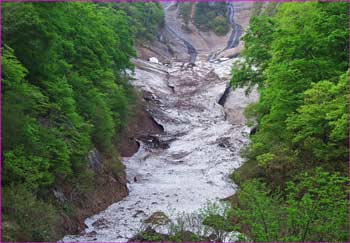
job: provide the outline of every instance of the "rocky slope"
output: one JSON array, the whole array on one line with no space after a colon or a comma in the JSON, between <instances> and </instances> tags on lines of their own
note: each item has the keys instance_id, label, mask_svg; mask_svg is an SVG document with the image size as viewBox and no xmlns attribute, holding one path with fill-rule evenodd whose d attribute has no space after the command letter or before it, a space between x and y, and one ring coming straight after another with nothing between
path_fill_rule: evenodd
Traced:
<instances>
[{"instance_id":1,"label":"rocky slope","mask_svg":"<svg viewBox=\"0 0 350 243\"><path fill-rule=\"evenodd\" d=\"M189 60L188 48L184 43L184 41L191 45L196 51L198 55L207 56L216 52L219 52L217 58L237 56L243 48L243 43L239 41L238 45L232 48L227 48L230 37L235 30L234 25L232 25L233 29L223 36L217 36L212 31L204 32L199 31L194 24L190 20L185 30L183 20L179 13L179 6L174 2L164 3L166 21L164 29L159 33L158 40L150 45L145 45L139 46L138 50L139 58L146 60L153 56L157 57L162 63L169 63L173 59L185 62ZM232 3L233 10L232 19L228 19L231 23L234 22L242 30L241 35L247 29L251 15L253 3L249 2L236 2Z\"/></svg>"}]
</instances>

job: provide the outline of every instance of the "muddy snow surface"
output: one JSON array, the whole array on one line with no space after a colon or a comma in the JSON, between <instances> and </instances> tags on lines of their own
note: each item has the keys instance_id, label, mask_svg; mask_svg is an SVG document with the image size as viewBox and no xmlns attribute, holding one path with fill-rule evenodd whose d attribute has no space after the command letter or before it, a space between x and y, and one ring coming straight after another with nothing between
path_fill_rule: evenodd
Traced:
<instances>
[{"instance_id":1,"label":"muddy snow surface","mask_svg":"<svg viewBox=\"0 0 350 243\"><path fill-rule=\"evenodd\" d=\"M156 121L164 127L165 133L158 137L161 143L168 144L167 148L158 148L149 144L142 144L138 152L130 158L124 158L129 182L128 187L131 193L125 199L112 205L106 210L86 220L87 229L80 235L64 237L64 241L126 241L137 233L144 221L155 212L161 211L170 217L175 217L178 212L185 212L189 213L195 211L210 201L215 201L232 195L235 191L235 186L229 179L229 174L242 163L239 153L240 148L246 144L249 128L244 125L243 110L248 103L256 100L257 96L254 92L250 97L246 97L243 90L230 91L223 107L217 103L225 91L228 80L232 60L216 64L207 62L205 58L199 58L194 67L184 63L173 63L171 67L164 66L140 60L135 60L137 67L135 74L134 86L146 92L152 94L153 104L150 110Z\"/></svg>"},{"instance_id":2,"label":"muddy snow surface","mask_svg":"<svg viewBox=\"0 0 350 243\"><path fill-rule=\"evenodd\" d=\"M154 139L158 142L142 143L138 152L131 157L122 159L127 169L129 195L121 201L113 204L104 211L85 220L87 229L79 235L73 235L65 236L63 241L103 241L126 242L138 232L146 220L155 212L161 211L171 219L181 212L191 213L202 207L209 201L215 201L232 195L235 191L235 186L229 178L229 174L241 165L243 161L239 154L240 148L247 144L249 129L245 124L243 110L249 103L257 100L257 95L254 91L249 97L245 96L243 89L225 92L230 76L231 64L237 60L233 59L218 63L208 62L208 54L197 55L195 65L174 61L168 66L137 59L133 60L137 68L134 74L133 86L149 95L149 109L155 120L164 127L165 133ZM226 96L223 106L218 103L224 92Z\"/></svg>"}]
</instances>

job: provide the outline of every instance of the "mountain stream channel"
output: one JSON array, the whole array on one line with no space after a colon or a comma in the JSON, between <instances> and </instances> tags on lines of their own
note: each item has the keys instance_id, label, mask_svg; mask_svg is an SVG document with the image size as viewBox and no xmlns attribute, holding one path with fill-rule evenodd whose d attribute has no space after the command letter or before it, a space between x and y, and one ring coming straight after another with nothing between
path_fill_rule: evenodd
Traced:
<instances>
[{"instance_id":1,"label":"mountain stream channel","mask_svg":"<svg viewBox=\"0 0 350 243\"><path fill-rule=\"evenodd\" d=\"M234 58L222 61L208 61L209 53L199 53L195 58L191 57L189 62L174 61L167 65L136 59L132 60L136 66L132 83L134 87L142 92L150 94L151 100L148 106L149 111L157 123L164 127L164 132L157 137L161 143L167 144L166 148L155 147L141 142L139 150L131 157L122 159L126 169L128 180L129 195L122 200L111 205L105 210L85 220L87 227L80 235L66 235L62 241L69 242L75 241L124 242L132 238L145 225L144 221L156 212L164 214L171 220L175 219L179 213L192 213L197 211L209 202L216 202L235 193L236 187L229 178L230 173L241 165L243 161L239 154L240 149L248 143L248 137L250 130L245 124L244 109L249 103L257 101L259 95L254 91L247 97L243 89L227 89L232 65L238 58ZM228 42L239 42L232 39L232 35L236 35L237 30L232 29L233 33ZM157 230L166 234L167 227L163 226ZM177 41L184 41L181 37Z\"/></svg>"}]
</instances>

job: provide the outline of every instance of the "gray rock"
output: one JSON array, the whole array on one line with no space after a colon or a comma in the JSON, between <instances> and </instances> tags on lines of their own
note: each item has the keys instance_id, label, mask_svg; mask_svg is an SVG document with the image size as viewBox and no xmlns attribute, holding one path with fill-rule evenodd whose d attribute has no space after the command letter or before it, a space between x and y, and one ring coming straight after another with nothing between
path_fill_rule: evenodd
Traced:
<instances>
[{"instance_id":1,"label":"gray rock","mask_svg":"<svg viewBox=\"0 0 350 243\"><path fill-rule=\"evenodd\" d=\"M55 197L60 203L64 203L68 200L67 199L64 194L63 192L56 188L53 190L53 192Z\"/></svg>"},{"instance_id":2,"label":"gray rock","mask_svg":"<svg viewBox=\"0 0 350 243\"><path fill-rule=\"evenodd\" d=\"M90 168L95 172L98 173L102 170L101 169L102 165L101 158L100 154L96 148L94 148L90 151L89 152L87 158L88 159Z\"/></svg>"},{"instance_id":3,"label":"gray rock","mask_svg":"<svg viewBox=\"0 0 350 243\"><path fill-rule=\"evenodd\" d=\"M158 211L154 213L149 217L149 218L144 221L146 223L156 225L165 225L169 223L170 221L170 219L166 216L164 212Z\"/></svg>"}]
</instances>

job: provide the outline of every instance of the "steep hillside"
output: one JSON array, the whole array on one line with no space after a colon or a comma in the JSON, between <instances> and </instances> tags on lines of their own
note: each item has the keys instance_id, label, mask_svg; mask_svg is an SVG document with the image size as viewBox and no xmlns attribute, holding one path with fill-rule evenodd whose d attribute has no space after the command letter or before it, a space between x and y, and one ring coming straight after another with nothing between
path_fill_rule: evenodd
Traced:
<instances>
[{"instance_id":1,"label":"steep hillside","mask_svg":"<svg viewBox=\"0 0 350 243\"><path fill-rule=\"evenodd\" d=\"M251 12L252 3L246 2L237 3L233 1L232 6L232 16L230 21L230 4L221 5L221 15L226 17L225 21L229 24L229 31L223 35L219 35L211 30L198 28L193 19L196 14L196 3L164 3L165 17L165 22L164 27L159 33L158 41L153 42L152 45L145 45L138 47L140 58L147 59L153 56L159 57L162 62L169 63L171 59L186 61L190 61L189 48L195 51L196 55L201 55L206 56L211 53L219 52L216 58L225 57L231 57L239 54L242 49L242 42L232 48L228 47L230 38L237 28L242 29L241 34L245 31L248 25ZM240 39L238 34L233 41ZM225 11L223 11L223 6L225 6Z\"/></svg>"},{"instance_id":2,"label":"steep hillside","mask_svg":"<svg viewBox=\"0 0 350 243\"><path fill-rule=\"evenodd\" d=\"M247 109L246 113L256 127L251 137L251 143L242 153L247 161L243 166L233 173L232 179L241 186L235 197L232 222L253 241L347 241L349 236L348 207L348 160L349 152L348 141L349 55L348 44L349 30L347 26L349 4L344 2L325 3L317 2L300 3L268 4L255 9L256 15L251 20L249 29L244 37L245 45L244 58L233 67L231 83L233 87L249 86L248 93L250 88L258 86L260 101Z\"/></svg>"},{"instance_id":3,"label":"steep hillside","mask_svg":"<svg viewBox=\"0 0 350 243\"><path fill-rule=\"evenodd\" d=\"M2 6L3 30L2 71L2 108L3 112L2 163L3 221L2 236L4 241L50 241L57 240L67 233L77 233L84 229L84 219L100 211L129 194L124 169L120 156L130 156L137 151L137 140L162 131L142 105L142 98L138 96L129 82L129 78L126 72L134 67L130 59L135 55L134 42L141 36L146 40L152 41L156 32L164 19L162 8L156 3L139 4L127 9L121 5L102 3L7 3ZM141 119L144 124L142 129L130 131ZM124 146L130 143L135 146ZM142 21L147 17L148 21ZM148 9L147 13L142 11Z\"/></svg>"}]
</instances>

